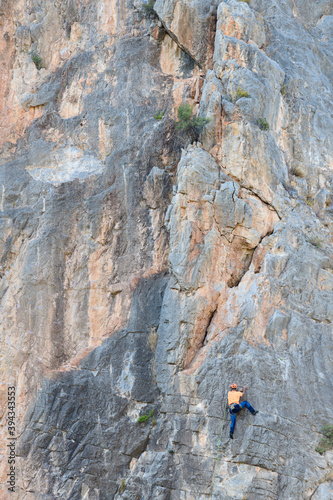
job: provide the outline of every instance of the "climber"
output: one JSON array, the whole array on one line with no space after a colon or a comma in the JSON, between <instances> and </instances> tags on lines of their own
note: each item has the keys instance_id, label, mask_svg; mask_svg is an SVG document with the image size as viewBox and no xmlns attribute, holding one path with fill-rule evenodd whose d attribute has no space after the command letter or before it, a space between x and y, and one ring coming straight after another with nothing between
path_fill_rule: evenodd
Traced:
<instances>
[{"instance_id":1,"label":"climber","mask_svg":"<svg viewBox=\"0 0 333 500\"><path fill-rule=\"evenodd\" d=\"M234 382L230 385L231 391L228 392L228 405L229 411L231 418L230 433L229 435L232 440L236 421L236 416L239 411L241 411L245 405L254 416L258 413L258 410L254 410L252 406L246 401L239 403L240 398L245 395L246 386L238 392L237 390L237 386Z\"/></svg>"}]
</instances>

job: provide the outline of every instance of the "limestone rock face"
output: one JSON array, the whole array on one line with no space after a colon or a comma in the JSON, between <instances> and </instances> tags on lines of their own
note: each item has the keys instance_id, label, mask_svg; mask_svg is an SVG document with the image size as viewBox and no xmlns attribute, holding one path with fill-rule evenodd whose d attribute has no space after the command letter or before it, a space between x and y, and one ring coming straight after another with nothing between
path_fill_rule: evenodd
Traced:
<instances>
[{"instance_id":1,"label":"limestone rock face","mask_svg":"<svg viewBox=\"0 0 333 500\"><path fill-rule=\"evenodd\" d=\"M1 354L1 499L126 500L328 499L333 498L333 451L315 452L324 424L333 424L333 249L332 42L333 10L331 1L216 0L157 0L151 15L140 0L28 1L16 0L0 3L0 50L1 66L0 107ZM7 386L16 386L16 493L7 491ZM247 399L260 412L253 418L246 409L238 415L234 441L229 439L226 395L231 381L247 387ZM189 102L198 116L210 118L200 134L175 128L176 108L183 102Z\"/></svg>"}]
</instances>

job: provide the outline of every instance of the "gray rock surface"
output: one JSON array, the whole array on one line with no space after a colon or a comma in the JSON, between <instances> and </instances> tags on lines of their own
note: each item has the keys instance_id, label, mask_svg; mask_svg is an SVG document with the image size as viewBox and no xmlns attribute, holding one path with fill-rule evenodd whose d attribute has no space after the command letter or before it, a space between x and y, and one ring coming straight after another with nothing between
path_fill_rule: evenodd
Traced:
<instances>
[{"instance_id":1,"label":"gray rock surface","mask_svg":"<svg viewBox=\"0 0 333 500\"><path fill-rule=\"evenodd\" d=\"M0 175L1 286L0 291L1 328L0 333L1 407L5 408L8 383L17 387L17 483L15 495L6 490L6 452L1 450L1 499L44 500L153 500L256 499L291 500L333 498L333 451L315 452L324 424L333 424L333 374L332 87L332 2L325 0L313 2L293 0L155 1L156 16L144 14L141 0L91 1L1 2ZM234 441L228 438L229 415L225 412L226 394L232 381L248 386L247 398L259 412L254 418L245 410L238 415ZM198 115L211 119L198 137L175 130L176 107L186 100ZM7 440L6 414L2 408L0 436L4 451ZM137 419L152 412L145 423Z\"/></svg>"}]
</instances>

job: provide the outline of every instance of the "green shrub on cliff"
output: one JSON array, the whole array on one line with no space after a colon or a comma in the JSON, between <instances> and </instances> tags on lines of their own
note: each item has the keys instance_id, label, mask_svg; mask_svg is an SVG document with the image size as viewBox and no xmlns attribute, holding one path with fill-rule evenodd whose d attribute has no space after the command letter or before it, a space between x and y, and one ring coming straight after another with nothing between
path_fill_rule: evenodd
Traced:
<instances>
[{"instance_id":1,"label":"green shrub on cliff","mask_svg":"<svg viewBox=\"0 0 333 500\"><path fill-rule=\"evenodd\" d=\"M266 119L259 118L257 121L257 124L261 130L265 131L269 130L269 125Z\"/></svg>"},{"instance_id":2,"label":"green shrub on cliff","mask_svg":"<svg viewBox=\"0 0 333 500\"><path fill-rule=\"evenodd\" d=\"M156 121L161 121L163 118L164 114L164 110L158 110L156 114L153 115Z\"/></svg>"},{"instance_id":3,"label":"green shrub on cliff","mask_svg":"<svg viewBox=\"0 0 333 500\"><path fill-rule=\"evenodd\" d=\"M236 93L234 97L234 102L235 102L239 99L245 97L245 98L249 98L250 96L248 92L247 91L243 91L240 86L237 89Z\"/></svg>"},{"instance_id":4,"label":"green shrub on cliff","mask_svg":"<svg viewBox=\"0 0 333 500\"><path fill-rule=\"evenodd\" d=\"M318 237L310 237L308 240L310 244L317 248L322 248L322 240Z\"/></svg>"},{"instance_id":5,"label":"green shrub on cliff","mask_svg":"<svg viewBox=\"0 0 333 500\"><path fill-rule=\"evenodd\" d=\"M197 133L200 133L204 126L209 123L210 119L205 117L197 117L193 115L193 107L187 103L183 103L177 108L177 112L178 120L176 123L176 130L189 131L193 130Z\"/></svg>"},{"instance_id":6,"label":"green shrub on cliff","mask_svg":"<svg viewBox=\"0 0 333 500\"><path fill-rule=\"evenodd\" d=\"M157 17L154 7L156 0L148 0L148 2L143 4L143 9L142 9L145 16L148 17L152 16Z\"/></svg>"},{"instance_id":7,"label":"green shrub on cliff","mask_svg":"<svg viewBox=\"0 0 333 500\"><path fill-rule=\"evenodd\" d=\"M147 414L143 415L138 418L137 423L143 423L148 421L153 415L154 414L154 410L152 410Z\"/></svg>"},{"instance_id":8,"label":"green shrub on cliff","mask_svg":"<svg viewBox=\"0 0 333 500\"><path fill-rule=\"evenodd\" d=\"M40 70L43 66L42 58L35 52L33 51L31 52L30 53L31 59L35 65L38 70Z\"/></svg>"},{"instance_id":9,"label":"green shrub on cliff","mask_svg":"<svg viewBox=\"0 0 333 500\"><path fill-rule=\"evenodd\" d=\"M326 424L321 430L321 431L324 436L316 447L315 450L320 454L322 454L329 450L333 450L333 425Z\"/></svg>"},{"instance_id":10,"label":"green shrub on cliff","mask_svg":"<svg viewBox=\"0 0 333 500\"><path fill-rule=\"evenodd\" d=\"M119 488L119 493L123 493L125 491L126 487L126 483L125 478L122 478L121 481Z\"/></svg>"}]
</instances>

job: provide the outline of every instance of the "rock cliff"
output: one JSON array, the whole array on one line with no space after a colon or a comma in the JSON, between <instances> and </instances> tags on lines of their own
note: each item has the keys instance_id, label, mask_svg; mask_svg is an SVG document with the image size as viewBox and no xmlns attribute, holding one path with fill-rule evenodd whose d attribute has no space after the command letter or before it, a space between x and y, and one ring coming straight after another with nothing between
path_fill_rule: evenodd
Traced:
<instances>
[{"instance_id":1,"label":"rock cliff","mask_svg":"<svg viewBox=\"0 0 333 500\"><path fill-rule=\"evenodd\" d=\"M333 65L333 9L331 0L158 0L144 4L141 0L1 0L0 5L1 84L0 88L1 342L1 499L33 500L164 500L245 499L250 500L333 499L333 451L316 452L323 425L333 424L333 202ZM229 417L225 415L226 395L230 382L248 386L247 398L259 412L254 418L245 410L238 416L234 440L229 440ZM8 437L7 386L16 386L16 492L8 491ZM199 135L175 129L178 107L187 101L197 116L210 119Z\"/></svg>"}]
</instances>

